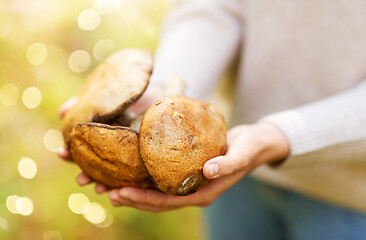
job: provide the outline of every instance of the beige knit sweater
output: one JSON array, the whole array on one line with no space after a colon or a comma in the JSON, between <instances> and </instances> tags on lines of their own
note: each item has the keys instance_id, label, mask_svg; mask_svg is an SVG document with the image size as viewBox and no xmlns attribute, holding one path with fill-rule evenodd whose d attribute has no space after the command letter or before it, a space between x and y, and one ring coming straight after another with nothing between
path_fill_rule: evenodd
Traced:
<instances>
[{"instance_id":1,"label":"beige knit sweater","mask_svg":"<svg viewBox=\"0 0 366 240\"><path fill-rule=\"evenodd\" d=\"M240 62L240 70L232 125L254 123L258 121L268 121L278 125L285 134L291 146L291 155L283 164L276 168L265 166L258 168L253 175L269 183L285 187L319 199L366 212L366 80L362 80L366 75L366 1L360 0L187 0L178 2L168 15L163 30L162 38L157 53L152 83L160 84L173 75L179 75L188 82L188 96L203 98L216 86L217 81L228 66L239 56Z\"/></svg>"}]
</instances>

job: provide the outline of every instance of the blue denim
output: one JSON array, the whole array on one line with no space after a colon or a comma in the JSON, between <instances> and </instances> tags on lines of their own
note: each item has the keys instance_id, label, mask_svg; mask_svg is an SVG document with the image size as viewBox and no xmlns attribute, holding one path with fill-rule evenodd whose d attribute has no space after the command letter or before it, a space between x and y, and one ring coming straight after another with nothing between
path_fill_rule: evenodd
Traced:
<instances>
[{"instance_id":1,"label":"blue denim","mask_svg":"<svg viewBox=\"0 0 366 240\"><path fill-rule=\"evenodd\" d=\"M247 177L225 193L210 206L205 210L209 239L216 240L234 240L238 239L251 240L366 240L366 215L361 213L307 197L300 194L261 182L250 177Z\"/></svg>"}]
</instances>

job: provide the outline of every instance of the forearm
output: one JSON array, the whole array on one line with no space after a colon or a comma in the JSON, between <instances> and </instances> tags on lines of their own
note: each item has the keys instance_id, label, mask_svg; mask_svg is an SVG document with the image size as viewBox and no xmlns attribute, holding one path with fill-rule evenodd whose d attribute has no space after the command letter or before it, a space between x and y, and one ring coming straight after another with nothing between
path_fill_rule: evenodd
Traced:
<instances>
[{"instance_id":1,"label":"forearm","mask_svg":"<svg viewBox=\"0 0 366 240\"><path fill-rule=\"evenodd\" d=\"M261 120L263 122L269 122L278 126L287 138L291 148L291 152L290 157L286 160L285 165L300 164L308 164L312 162L332 162L347 161L347 162L364 160L366 156L366 81L363 81L347 91L307 105L294 109L274 114L266 117Z\"/></svg>"},{"instance_id":2,"label":"forearm","mask_svg":"<svg viewBox=\"0 0 366 240\"><path fill-rule=\"evenodd\" d=\"M240 1L234 0L197 0L193 1L186 1L174 7L167 16L164 26L160 43L155 55L155 59L153 75L150 83L163 85L166 80L173 76L180 76L187 84L187 88L186 95L199 98L203 98L211 90L224 71L237 55L241 40L242 21L241 16L242 7Z\"/></svg>"}]
</instances>

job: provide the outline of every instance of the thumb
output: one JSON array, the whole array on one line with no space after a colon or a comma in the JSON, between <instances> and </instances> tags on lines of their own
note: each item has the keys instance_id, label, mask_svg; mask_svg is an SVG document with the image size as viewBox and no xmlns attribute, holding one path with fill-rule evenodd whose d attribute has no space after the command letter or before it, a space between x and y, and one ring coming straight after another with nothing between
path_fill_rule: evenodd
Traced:
<instances>
[{"instance_id":1,"label":"thumb","mask_svg":"<svg viewBox=\"0 0 366 240\"><path fill-rule=\"evenodd\" d=\"M232 151L228 151L226 155L213 158L208 161L204 164L203 171L204 176L209 179L214 179L223 177L231 174L240 170L244 169L248 166L249 162L249 158L248 155L242 153L242 152L231 150Z\"/></svg>"}]
</instances>

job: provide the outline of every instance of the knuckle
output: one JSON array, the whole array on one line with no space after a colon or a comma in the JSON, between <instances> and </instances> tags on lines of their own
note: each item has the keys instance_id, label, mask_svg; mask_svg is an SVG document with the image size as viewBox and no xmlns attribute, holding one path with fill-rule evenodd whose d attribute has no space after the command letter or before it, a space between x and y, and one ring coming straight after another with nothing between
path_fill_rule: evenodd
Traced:
<instances>
[{"instance_id":1,"label":"knuckle","mask_svg":"<svg viewBox=\"0 0 366 240\"><path fill-rule=\"evenodd\" d=\"M241 167L244 168L248 167L250 163L249 159L245 157L244 156L241 160Z\"/></svg>"}]
</instances>

